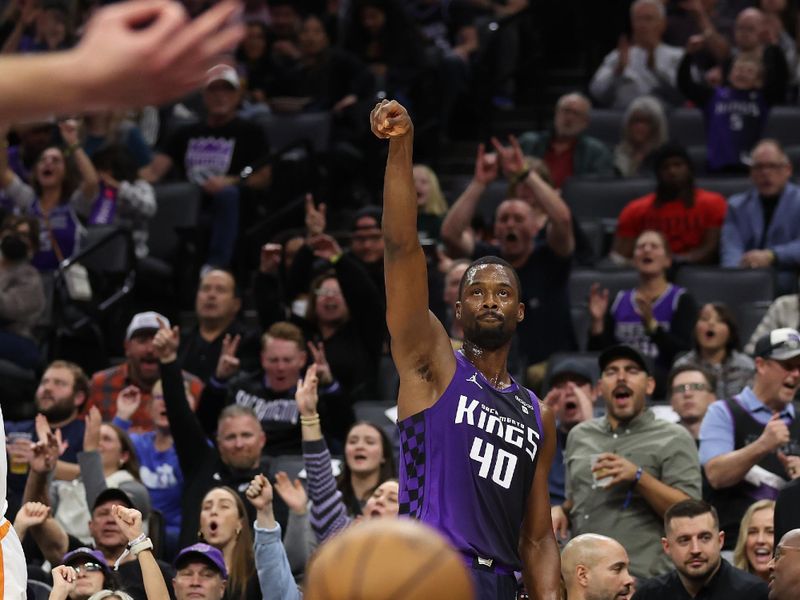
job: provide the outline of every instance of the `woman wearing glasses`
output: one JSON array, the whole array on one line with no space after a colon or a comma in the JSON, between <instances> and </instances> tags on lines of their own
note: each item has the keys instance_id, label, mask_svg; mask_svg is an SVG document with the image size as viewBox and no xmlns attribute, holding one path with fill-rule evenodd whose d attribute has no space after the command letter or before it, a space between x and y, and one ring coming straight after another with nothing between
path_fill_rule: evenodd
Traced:
<instances>
[{"instance_id":1,"label":"woman wearing glasses","mask_svg":"<svg viewBox=\"0 0 800 600\"><path fill-rule=\"evenodd\" d=\"M755 369L755 364L752 358L740 351L740 342L738 328L732 313L726 305L721 303L708 303L702 307L694 327L694 348L689 352L675 361L675 367L687 364L699 364L713 373L716 378L715 394L718 399L731 398L751 383Z\"/></svg>"},{"instance_id":2,"label":"woman wearing glasses","mask_svg":"<svg viewBox=\"0 0 800 600\"><path fill-rule=\"evenodd\" d=\"M108 596L115 595L122 600L127 600L131 597L123 592L113 592L118 584L110 567L100 551L86 547L80 547L66 554L63 559L63 564L54 570L54 584L64 580L68 574L72 577L71 586L55 585L48 600L86 600L105 590L109 592Z\"/></svg>"}]
</instances>

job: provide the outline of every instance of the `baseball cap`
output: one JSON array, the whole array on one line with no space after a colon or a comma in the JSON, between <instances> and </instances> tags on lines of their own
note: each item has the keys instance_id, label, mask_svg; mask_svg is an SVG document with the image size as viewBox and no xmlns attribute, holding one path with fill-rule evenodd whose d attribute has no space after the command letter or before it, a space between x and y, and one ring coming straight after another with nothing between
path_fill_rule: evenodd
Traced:
<instances>
[{"instance_id":1,"label":"baseball cap","mask_svg":"<svg viewBox=\"0 0 800 600\"><path fill-rule=\"evenodd\" d=\"M754 351L754 355L759 357L780 360L785 360L800 356L800 333L796 330L792 328L780 328L774 330L758 339L755 345Z\"/></svg>"},{"instance_id":2,"label":"baseball cap","mask_svg":"<svg viewBox=\"0 0 800 600\"><path fill-rule=\"evenodd\" d=\"M601 373L605 369L608 364L617 359L628 359L639 365L648 375L652 375L653 369L650 361L632 346L625 344L619 344L608 348L603 351L598 358L598 365Z\"/></svg>"},{"instance_id":3,"label":"baseball cap","mask_svg":"<svg viewBox=\"0 0 800 600\"><path fill-rule=\"evenodd\" d=\"M353 214L351 229L354 231L364 229L370 229L376 227L380 228L382 221L382 208L375 206L368 206L360 209ZM357 223L360 219L365 217L368 217L374 220L376 224L375 225L369 224L363 224L359 227Z\"/></svg>"},{"instance_id":4,"label":"baseball cap","mask_svg":"<svg viewBox=\"0 0 800 600\"><path fill-rule=\"evenodd\" d=\"M65 565L75 562L75 559L88 559L101 565L106 572L110 572L110 568L102 553L98 550L87 547L80 547L71 551L64 555L62 562Z\"/></svg>"},{"instance_id":5,"label":"baseball cap","mask_svg":"<svg viewBox=\"0 0 800 600\"><path fill-rule=\"evenodd\" d=\"M99 506L109 501L113 501L128 508L134 508L142 513L142 519L148 519L150 507L149 499L136 497L136 501L126 492L119 488L105 488L96 498L92 506L92 513Z\"/></svg>"},{"instance_id":6,"label":"baseball cap","mask_svg":"<svg viewBox=\"0 0 800 600\"><path fill-rule=\"evenodd\" d=\"M586 383L591 383L596 381L598 377L596 370L593 365L586 360L582 360L575 358L566 358L555 365L550 374L548 380L548 387L553 385L557 381L564 379L569 379L569 376L582 380Z\"/></svg>"},{"instance_id":7,"label":"baseball cap","mask_svg":"<svg viewBox=\"0 0 800 600\"><path fill-rule=\"evenodd\" d=\"M221 574L223 579L228 579L228 574L222 553L216 548L204 543L196 543L181 550L176 557L174 563L176 569L179 569L192 559L199 559L204 562L217 569Z\"/></svg>"},{"instance_id":8,"label":"baseball cap","mask_svg":"<svg viewBox=\"0 0 800 600\"><path fill-rule=\"evenodd\" d=\"M126 341L131 339L137 332L144 330L158 330L160 327L159 319L168 328L171 326L169 320L164 316L154 311L145 311L147 312L138 313L133 317L128 326L126 334Z\"/></svg>"},{"instance_id":9,"label":"baseball cap","mask_svg":"<svg viewBox=\"0 0 800 600\"><path fill-rule=\"evenodd\" d=\"M231 85L233 88L238 90L240 87L240 80L237 72L234 67L226 64L218 64L208 70L206 77L205 88L217 81L224 81Z\"/></svg>"}]
</instances>

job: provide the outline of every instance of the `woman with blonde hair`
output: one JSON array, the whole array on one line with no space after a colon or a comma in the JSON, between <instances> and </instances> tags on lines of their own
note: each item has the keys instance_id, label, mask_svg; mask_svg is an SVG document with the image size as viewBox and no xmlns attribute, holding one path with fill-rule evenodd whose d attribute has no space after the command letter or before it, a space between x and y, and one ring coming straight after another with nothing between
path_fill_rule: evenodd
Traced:
<instances>
[{"instance_id":1,"label":"woman with blonde hair","mask_svg":"<svg viewBox=\"0 0 800 600\"><path fill-rule=\"evenodd\" d=\"M621 177L635 177L649 174L651 167L651 157L653 152L667 141L668 137L667 121L662 107L659 101L651 96L642 96L633 101L625 112L622 125L621 141L614 150L614 168Z\"/></svg>"},{"instance_id":2,"label":"woman with blonde hair","mask_svg":"<svg viewBox=\"0 0 800 600\"><path fill-rule=\"evenodd\" d=\"M752 504L745 513L742 519L738 539L734 550L733 561L735 567L751 573L767 581L770 573L769 566L772 557L774 545L774 514L775 502L771 500L761 500Z\"/></svg>"},{"instance_id":3,"label":"woman with blonde hair","mask_svg":"<svg viewBox=\"0 0 800 600\"><path fill-rule=\"evenodd\" d=\"M437 175L431 168L423 164L415 164L413 168L413 176L417 195L418 209L418 231L427 237L438 241L440 237L441 222L448 209L448 204L442 192Z\"/></svg>"}]
</instances>

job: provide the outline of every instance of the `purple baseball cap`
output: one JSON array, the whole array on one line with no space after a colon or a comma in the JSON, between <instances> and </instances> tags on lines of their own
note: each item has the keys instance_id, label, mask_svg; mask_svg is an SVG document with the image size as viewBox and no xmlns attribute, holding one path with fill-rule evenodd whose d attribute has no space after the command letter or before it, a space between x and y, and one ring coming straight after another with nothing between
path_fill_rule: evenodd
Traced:
<instances>
[{"instance_id":1,"label":"purple baseball cap","mask_svg":"<svg viewBox=\"0 0 800 600\"><path fill-rule=\"evenodd\" d=\"M63 565L71 566L71 563L75 563L77 559L83 558L101 565L106 573L111 572L108 564L102 553L98 550L87 547L80 547L65 554L62 560Z\"/></svg>"},{"instance_id":2,"label":"purple baseball cap","mask_svg":"<svg viewBox=\"0 0 800 600\"><path fill-rule=\"evenodd\" d=\"M174 563L176 569L180 569L184 565L192 559L199 559L220 571L222 578L228 580L228 574L222 553L216 548L204 543L196 543L181 550L176 557Z\"/></svg>"}]
</instances>

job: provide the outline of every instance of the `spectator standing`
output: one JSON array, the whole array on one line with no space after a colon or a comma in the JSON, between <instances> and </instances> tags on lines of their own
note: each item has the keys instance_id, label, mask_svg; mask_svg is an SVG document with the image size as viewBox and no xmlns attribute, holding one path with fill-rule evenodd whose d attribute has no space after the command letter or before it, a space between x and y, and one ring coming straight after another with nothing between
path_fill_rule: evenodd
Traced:
<instances>
[{"instance_id":1,"label":"spectator standing","mask_svg":"<svg viewBox=\"0 0 800 600\"><path fill-rule=\"evenodd\" d=\"M763 140L755 146L751 155L750 173L753 187L746 191L730 197L723 227L720 248L721 265L725 267L772 268L776 273L776 292L781 295L797 291L797 279L800 266L800 188L790 181L792 170L791 162L778 142L774 140Z\"/></svg>"},{"instance_id":2,"label":"spectator standing","mask_svg":"<svg viewBox=\"0 0 800 600\"><path fill-rule=\"evenodd\" d=\"M611 152L602 141L585 134L590 120L591 103L583 94L573 92L560 97L556 104L552 131L536 132L527 132L520 136L519 143L525 155L531 155L543 160L548 167L554 187L560 189L567 178L571 176L611 176L613 172Z\"/></svg>"},{"instance_id":3,"label":"spectator standing","mask_svg":"<svg viewBox=\"0 0 800 600\"><path fill-rule=\"evenodd\" d=\"M666 25L666 10L661 0L637 0L631 4L630 12L632 31L632 37L630 41L624 35L620 37L617 49L608 54L592 78L589 88L592 95L600 105L624 109L638 96L652 95L669 105L679 105L682 100L676 86L677 69L684 49L664 44L662 40Z\"/></svg>"},{"instance_id":4,"label":"spectator standing","mask_svg":"<svg viewBox=\"0 0 800 600\"><path fill-rule=\"evenodd\" d=\"M668 129L666 117L660 102L656 98L649 96L643 96L633 100L626 110L622 125L621 142L615 147L613 155L614 167L618 175L625 177L647 176L651 170L655 151L666 143L668 138Z\"/></svg>"},{"instance_id":5,"label":"spectator standing","mask_svg":"<svg viewBox=\"0 0 800 600\"><path fill-rule=\"evenodd\" d=\"M720 232L726 212L726 201L721 195L696 187L694 179L694 166L685 148L679 144L668 143L657 151L653 159L653 167L658 185L655 192L634 200L625 206L619 216L611 251L613 259L619 262L630 259L633 253L635 239L646 229L652 229L663 233L668 241L670 253L678 263L707 264L716 262L720 243Z\"/></svg>"},{"instance_id":6,"label":"spectator standing","mask_svg":"<svg viewBox=\"0 0 800 600\"><path fill-rule=\"evenodd\" d=\"M780 488L789 480L800 478L800 421L791 402L800 383L800 333L792 329L776 329L758 340L755 350L755 362L756 370L752 387L745 387L740 394L732 398L717 401L710 406L701 426L700 459L709 482L714 491L710 499L719 512L723 530L731 537L725 547L732 547L738 533L740 520L749 505L757 499L775 499Z\"/></svg>"},{"instance_id":7,"label":"spectator standing","mask_svg":"<svg viewBox=\"0 0 800 600\"><path fill-rule=\"evenodd\" d=\"M731 53L733 57L747 54L763 64L763 80L766 88L774 89L774 96L777 102L783 102L790 79L789 67L781 47L775 44L768 30L764 13L758 9L753 7L743 8L736 17L734 28L734 47Z\"/></svg>"},{"instance_id":8,"label":"spectator standing","mask_svg":"<svg viewBox=\"0 0 800 600\"><path fill-rule=\"evenodd\" d=\"M685 363L673 368L668 377L667 386L671 407L679 417L678 423L686 428L698 446L701 423L708 408L716 399L714 391L715 385L715 376L703 367L692 363Z\"/></svg>"},{"instance_id":9,"label":"spectator standing","mask_svg":"<svg viewBox=\"0 0 800 600\"><path fill-rule=\"evenodd\" d=\"M657 576L669 571L669 561L658 546L663 526L663 513L677 501L700 497L701 479L696 450L689 434L683 427L657 418L645 405L646 396L653 392L655 383L646 358L631 346L619 345L606 349L598 359L600 370L599 388L606 404L607 416L581 423L568 436L565 457L567 477L566 502L552 509L553 526L563 538L569 526L574 536L586 533L614 534L623 546L630 551L632 574L637 577Z\"/></svg>"},{"instance_id":10,"label":"spectator standing","mask_svg":"<svg viewBox=\"0 0 800 600\"><path fill-rule=\"evenodd\" d=\"M719 399L731 398L752 382L755 366L752 358L741 352L738 330L733 314L724 303L708 303L703 306L698 314L693 334L694 344L693 349L675 361L675 366L694 364L701 365L712 373L717 384L713 391Z\"/></svg>"}]
</instances>

